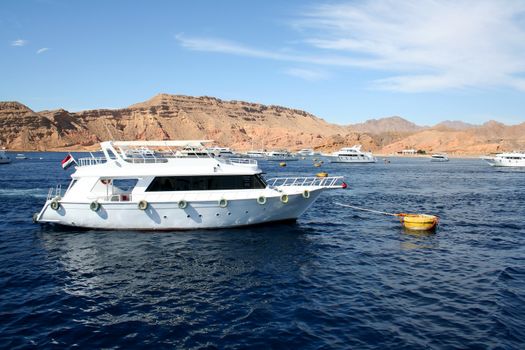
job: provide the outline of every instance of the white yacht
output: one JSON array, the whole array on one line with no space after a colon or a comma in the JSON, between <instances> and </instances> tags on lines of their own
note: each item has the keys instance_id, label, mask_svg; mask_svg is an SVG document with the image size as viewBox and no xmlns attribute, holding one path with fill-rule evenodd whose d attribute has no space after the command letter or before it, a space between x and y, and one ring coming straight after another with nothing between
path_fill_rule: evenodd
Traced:
<instances>
[{"instance_id":1,"label":"white yacht","mask_svg":"<svg viewBox=\"0 0 525 350\"><path fill-rule=\"evenodd\" d=\"M374 163L378 160L369 152L365 152L361 151L361 145L355 145L352 147L348 147L342 148L338 151L331 154L324 156L328 157L331 163Z\"/></svg>"},{"instance_id":2,"label":"white yacht","mask_svg":"<svg viewBox=\"0 0 525 350\"><path fill-rule=\"evenodd\" d=\"M486 161L492 166L503 167L525 167L525 152L521 152L513 151L514 152L501 153L497 154L493 157L481 157Z\"/></svg>"},{"instance_id":3,"label":"white yacht","mask_svg":"<svg viewBox=\"0 0 525 350\"><path fill-rule=\"evenodd\" d=\"M221 157L225 158L238 157L239 155L233 152L230 148L226 147L210 147L212 148L207 148L207 151L214 155L216 157Z\"/></svg>"},{"instance_id":4,"label":"white yacht","mask_svg":"<svg viewBox=\"0 0 525 350\"><path fill-rule=\"evenodd\" d=\"M19 160L25 160L29 158L23 154L19 153L21 154L17 154L15 158Z\"/></svg>"},{"instance_id":5,"label":"white yacht","mask_svg":"<svg viewBox=\"0 0 525 350\"><path fill-rule=\"evenodd\" d=\"M295 177L263 179L256 160L246 159L180 156L174 150L170 156L165 151L161 157L128 158L128 149L136 147L162 147L171 149L175 147L200 147L201 141L109 141L100 143L104 157L79 158L68 189L63 194L60 187L50 189L46 202L40 212L34 215L34 222L100 229L165 230L235 227L241 226L296 219L309 208L324 190L347 188L342 177Z\"/></svg>"},{"instance_id":6,"label":"white yacht","mask_svg":"<svg viewBox=\"0 0 525 350\"><path fill-rule=\"evenodd\" d=\"M430 160L432 162L445 162L449 161L447 154L443 153L435 153L437 154L432 154Z\"/></svg>"},{"instance_id":7,"label":"white yacht","mask_svg":"<svg viewBox=\"0 0 525 350\"><path fill-rule=\"evenodd\" d=\"M267 157L267 155L265 151L257 150L253 150L251 151L247 151L245 155L246 157L260 159L260 160L268 158Z\"/></svg>"},{"instance_id":8,"label":"white yacht","mask_svg":"<svg viewBox=\"0 0 525 350\"><path fill-rule=\"evenodd\" d=\"M11 162L11 160L6 154L5 149L0 149L0 164L7 164Z\"/></svg>"},{"instance_id":9,"label":"white yacht","mask_svg":"<svg viewBox=\"0 0 525 350\"><path fill-rule=\"evenodd\" d=\"M305 148L298 151L297 150L297 155L303 157L311 157L316 155L319 153L316 153L313 149L307 148Z\"/></svg>"},{"instance_id":10,"label":"white yacht","mask_svg":"<svg viewBox=\"0 0 525 350\"><path fill-rule=\"evenodd\" d=\"M271 161L297 161L298 159L297 157L293 156L290 152L286 151L269 151L271 152L266 152L266 160Z\"/></svg>"}]
</instances>

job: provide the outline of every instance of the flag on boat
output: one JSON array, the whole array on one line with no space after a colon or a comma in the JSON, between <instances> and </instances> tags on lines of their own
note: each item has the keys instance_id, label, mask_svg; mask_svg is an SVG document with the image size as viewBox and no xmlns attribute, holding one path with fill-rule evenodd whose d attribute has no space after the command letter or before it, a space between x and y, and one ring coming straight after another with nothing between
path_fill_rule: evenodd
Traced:
<instances>
[{"instance_id":1,"label":"flag on boat","mask_svg":"<svg viewBox=\"0 0 525 350\"><path fill-rule=\"evenodd\" d=\"M61 164L64 170L68 169L71 165L76 164L76 162L71 154L68 154L61 162Z\"/></svg>"}]
</instances>

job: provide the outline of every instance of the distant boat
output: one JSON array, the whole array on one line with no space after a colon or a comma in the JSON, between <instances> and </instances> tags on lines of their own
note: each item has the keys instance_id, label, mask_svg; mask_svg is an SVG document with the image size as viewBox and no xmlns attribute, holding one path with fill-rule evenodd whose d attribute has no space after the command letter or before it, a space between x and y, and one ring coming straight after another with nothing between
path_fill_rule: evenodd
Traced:
<instances>
[{"instance_id":1,"label":"distant boat","mask_svg":"<svg viewBox=\"0 0 525 350\"><path fill-rule=\"evenodd\" d=\"M484 160L492 166L499 167L525 167L525 152L521 152L513 151L514 152L501 153L497 154L493 157L482 157L483 161Z\"/></svg>"},{"instance_id":2,"label":"distant boat","mask_svg":"<svg viewBox=\"0 0 525 350\"><path fill-rule=\"evenodd\" d=\"M265 159L267 158L266 152L262 151L253 150L251 151L247 151L245 155L250 158Z\"/></svg>"},{"instance_id":3,"label":"distant boat","mask_svg":"<svg viewBox=\"0 0 525 350\"><path fill-rule=\"evenodd\" d=\"M239 157L239 154L234 153L230 148L226 147L214 147L210 148L207 148L207 151L214 155L216 157L228 158L235 157Z\"/></svg>"},{"instance_id":4,"label":"distant boat","mask_svg":"<svg viewBox=\"0 0 525 350\"><path fill-rule=\"evenodd\" d=\"M29 158L23 154L17 154L15 158L20 160L24 160Z\"/></svg>"},{"instance_id":5,"label":"distant boat","mask_svg":"<svg viewBox=\"0 0 525 350\"><path fill-rule=\"evenodd\" d=\"M297 161L298 159L297 157L293 156L290 152L286 151L271 151L266 153L267 158L266 159L270 161Z\"/></svg>"},{"instance_id":6,"label":"distant boat","mask_svg":"<svg viewBox=\"0 0 525 350\"><path fill-rule=\"evenodd\" d=\"M431 162L445 162L449 161L447 154L443 153L437 153L431 155Z\"/></svg>"},{"instance_id":7,"label":"distant boat","mask_svg":"<svg viewBox=\"0 0 525 350\"><path fill-rule=\"evenodd\" d=\"M377 161L371 152L365 152L361 151L361 145L355 145L352 147L348 147L342 148L338 151L328 155L323 155L329 158L331 163L374 163Z\"/></svg>"},{"instance_id":8,"label":"distant boat","mask_svg":"<svg viewBox=\"0 0 525 350\"><path fill-rule=\"evenodd\" d=\"M313 149L307 148L305 148L298 151L297 150L297 155L299 156L306 157L318 155Z\"/></svg>"},{"instance_id":9,"label":"distant boat","mask_svg":"<svg viewBox=\"0 0 525 350\"><path fill-rule=\"evenodd\" d=\"M0 164L7 164L11 162L11 160L6 154L4 149L0 149Z\"/></svg>"}]
</instances>

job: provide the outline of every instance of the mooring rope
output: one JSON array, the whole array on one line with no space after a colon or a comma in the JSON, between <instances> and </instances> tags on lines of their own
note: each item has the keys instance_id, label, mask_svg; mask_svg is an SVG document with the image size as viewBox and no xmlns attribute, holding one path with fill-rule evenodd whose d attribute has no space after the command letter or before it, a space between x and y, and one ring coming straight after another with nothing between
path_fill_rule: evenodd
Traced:
<instances>
[{"instance_id":1,"label":"mooring rope","mask_svg":"<svg viewBox=\"0 0 525 350\"><path fill-rule=\"evenodd\" d=\"M359 207L341 203L335 202L333 203L340 206L341 206L350 208L358 210L370 212L387 215L394 216L404 216L404 214L389 213L387 212L380 211L369 209Z\"/></svg>"}]
</instances>

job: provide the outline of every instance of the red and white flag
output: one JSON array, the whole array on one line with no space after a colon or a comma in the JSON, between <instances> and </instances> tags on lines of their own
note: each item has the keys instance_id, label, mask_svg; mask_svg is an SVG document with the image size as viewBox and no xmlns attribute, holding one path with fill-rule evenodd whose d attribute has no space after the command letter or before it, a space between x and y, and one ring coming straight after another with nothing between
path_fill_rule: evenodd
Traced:
<instances>
[{"instance_id":1,"label":"red and white flag","mask_svg":"<svg viewBox=\"0 0 525 350\"><path fill-rule=\"evenodd\" d=\"M71 166L71 165L76 164L76 162L71 154L68 154L61 162L62 168L65 170Z\"/></svg>"}]
</instances>

